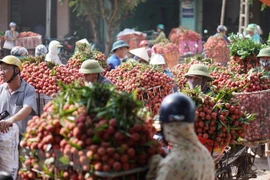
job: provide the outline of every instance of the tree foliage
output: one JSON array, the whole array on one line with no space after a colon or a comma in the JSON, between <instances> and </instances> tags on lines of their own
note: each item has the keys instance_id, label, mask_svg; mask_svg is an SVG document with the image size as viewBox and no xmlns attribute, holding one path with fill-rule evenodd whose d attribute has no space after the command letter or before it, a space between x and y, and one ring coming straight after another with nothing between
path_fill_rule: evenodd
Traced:
<instances>
[{"instance_id":1,"label":"tree foliage","mask_svg":"<svg viewBox=\"0 0 270 180\"><path fill-rule=\"evenodd\" d=\"M73 8L73 10L77 15L78 16L86 16L90 22L93 31L95 31L96 35L97 36L99 36L98 30L100 18L101 19L102 19L106 25L106 36L105 51L106 55L108 53L108 49L111 45L113 40L115 40L111 37L113 36L119 24L130 15L134 13L136 9L139 4L146 1L147 0L70 0L69 6ZM99 37L95 37L96 39L95 40L99 39ZM65 0L61 0L59 1L63 1Z\"/></svg>"}]
</instances>

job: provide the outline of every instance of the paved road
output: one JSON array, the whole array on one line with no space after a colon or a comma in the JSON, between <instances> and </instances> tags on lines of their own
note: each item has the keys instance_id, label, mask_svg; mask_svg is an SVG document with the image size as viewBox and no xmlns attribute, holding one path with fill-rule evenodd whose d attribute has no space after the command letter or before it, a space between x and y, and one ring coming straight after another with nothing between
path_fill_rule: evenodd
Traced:
<instances>
[{"instance_id":1,"label":"paved road","mask_svg":"<svg viewBox=\"0 0 270 180\"><path fill-rule=\"evenodd\" d=\"M260 157L262 158L257 158L255 159L255 163L254 170L257 169L257 178L252 178L249 180L270 180L270 171L268 166L267 159L266 157Z\"/></svg>"}]
</instances>

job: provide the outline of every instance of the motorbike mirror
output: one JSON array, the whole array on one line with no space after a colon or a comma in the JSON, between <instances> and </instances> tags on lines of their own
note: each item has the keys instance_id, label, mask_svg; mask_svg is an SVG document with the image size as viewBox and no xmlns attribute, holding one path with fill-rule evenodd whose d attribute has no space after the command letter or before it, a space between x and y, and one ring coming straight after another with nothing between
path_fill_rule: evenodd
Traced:
<instances>
[{"instance_id":1,"label":"motorbike mirror","mask_svg":"<svg viewBox=\"0 0 270 180\"><path fill-rule=\"evenodd\" d=\"M206 28L203 32L205 33L203 34L207 34L208 32L208 30Z\"/></svg>"}]
</instances>

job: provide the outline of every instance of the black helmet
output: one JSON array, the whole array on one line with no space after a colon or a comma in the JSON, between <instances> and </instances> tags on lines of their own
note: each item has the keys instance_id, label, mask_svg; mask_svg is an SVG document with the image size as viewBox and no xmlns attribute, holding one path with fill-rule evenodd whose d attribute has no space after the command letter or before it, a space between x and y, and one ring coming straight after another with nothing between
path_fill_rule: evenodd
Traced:
<instances>
[{"instance_id":1,"label":"black helmet","mask_svg":"<svg viewBox=\"0 0 270 180\"><path fill-rule=\"evenodd\" d=\"M13 180L12 176L7 173L8 172L0 171L0 180Z\"/></svg>"},{"instance_id":2,"label":"black helmet","mask_svg":"<svg viewBox=\"0 0 270 180\"><path fill-rule=\"evenodd\" d=\"M195 114L196 109L195 104L190 97L181 93L174 93L169 95L164 98L161 104L160 112L160 116L159 118L162 123L177 122L177 121L181 122L194 123L195 119Z\"/></svg>"}]
</instances>

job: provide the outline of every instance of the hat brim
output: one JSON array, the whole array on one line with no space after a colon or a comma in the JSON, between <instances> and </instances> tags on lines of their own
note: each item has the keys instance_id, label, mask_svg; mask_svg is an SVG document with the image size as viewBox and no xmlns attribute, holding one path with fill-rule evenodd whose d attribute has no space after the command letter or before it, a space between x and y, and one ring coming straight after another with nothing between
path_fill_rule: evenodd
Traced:
<instances>
[{"instance_id":1,"label":"hat brim","mask_svg":"<svg viewBox=\"0 0 270 180\"><path fill-rule=\"evenodd\" d=\"M112 52L115 51L115 50L120 48L123 47L127 47L127 49L131 48L126 44L127 45L122 45L114 48L110 51Z\"/></svg>"},{"instance_id":2,"label":"hat brim","mask_svg":"<svg viewBox=\"0 0 270 180\"><path fill-rule=\"evenodd\" d=\"M246 31L253 32L255 31L255 29L248 27L244 30Z\"/></svg>"},{"instance_id":3,"label":"hat brim","mask_svg":"<svg viewBox=\"0 0 270 180\"><path fill-rule=\"evenodd\" d=\"M191 75L196 76L200 76L207 77L207 81L213 81L213 78L205 74L205 75L194 73L186 73L185 75L186 79L188 76L193 76Z\"/></svg>"},{"instance_id":4,"label":"hat brim","mask_svg":"<svg viewBox=\"0 0 270 180\"><path fill-rule=\"evenodd\" d=\"M89 70L87 69L79 69L79 73L84 74L88 74L101 73L105 71L103 68L97 68Z\"/></svg>"},{"instance_id":5,"label":"hat brim","mask_svg":"<svg viewBox=\"0 0 270 180\"><path fill-rule=\"evenodd\" d=\"M269 54L259 53L257 56L258 58L263 57L270 57L270 55Z\"/></svg>"},{"instance_id":6,"label":"hat brim","mask_svg":"<svg viewBox=\"0 0 270 180\"><path fill-rule=\"evenodd\" d=\"M257 56L258 58L263 57L267 57L267 55L263 54L258 54ZM269 56L269 55L268 54L268 56Z\"/></svg>"}]
</instances>

